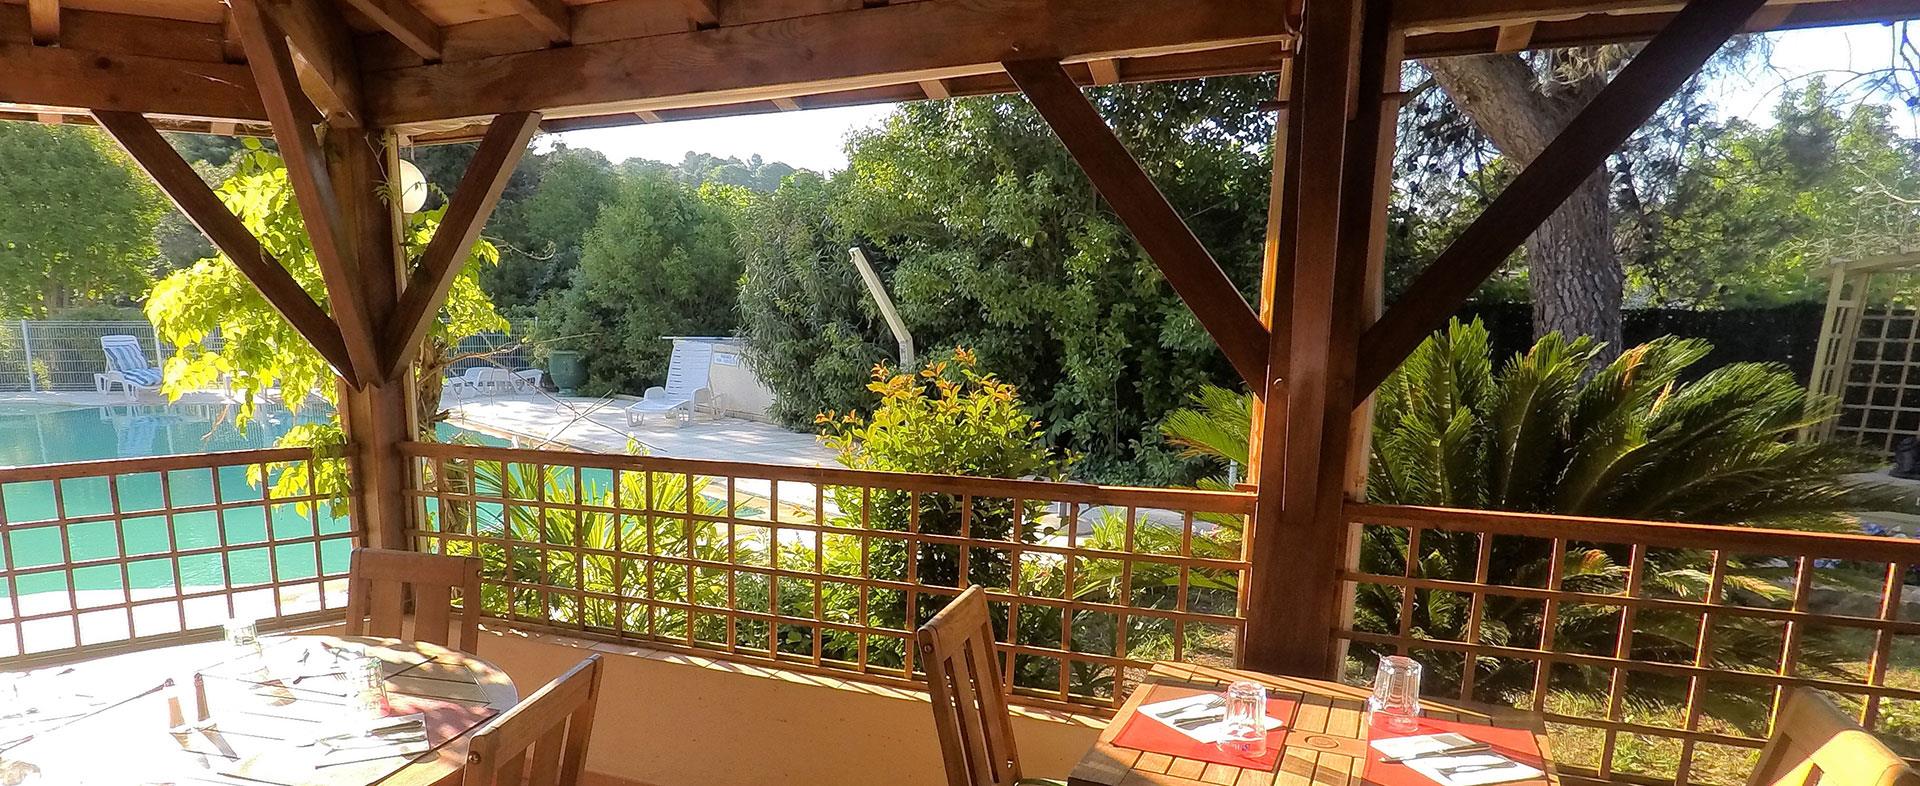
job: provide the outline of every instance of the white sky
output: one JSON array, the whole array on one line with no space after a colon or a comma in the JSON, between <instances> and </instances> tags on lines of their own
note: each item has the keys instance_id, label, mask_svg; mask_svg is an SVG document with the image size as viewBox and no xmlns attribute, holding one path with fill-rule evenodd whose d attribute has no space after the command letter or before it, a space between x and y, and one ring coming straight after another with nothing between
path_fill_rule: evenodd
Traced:
<instances>
[{"instance_id":1,"label":"white sky","mask_svg":"<svg viewBox=\"0 0 1920 786\"><path fill-rule=\"evenodd\" d=\"M843 144L850 131L874 126L893 108L893 104L684 121L563 133L549 137L571 146L597 149L615 161L638 157L672 163L680 161L689 151L745 159L752 155L820 171L843 169L847 165ZM1878 24L1774 34L1769 68L1760 69L1746 78L1730 77L1723 83L1720 102L1724 112L1766 122L1784 84L1794 84L1820 73L1837 86L1858 72L1885 69L1892 63L1892 29ZM1920 115L1904 108L1894 114L1899 125L1909 136L1920 136Z\"/></svg>"}]
</instances>

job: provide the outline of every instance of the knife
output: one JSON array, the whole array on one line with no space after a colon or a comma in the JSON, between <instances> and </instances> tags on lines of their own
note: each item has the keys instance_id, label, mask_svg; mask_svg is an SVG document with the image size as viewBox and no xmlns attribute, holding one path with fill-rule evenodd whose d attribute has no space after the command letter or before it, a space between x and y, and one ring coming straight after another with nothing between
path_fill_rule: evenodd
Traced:
<instances>
[{"instance_id":1,"label":"knife","mask_svg":"<svg viewBox=\"0 0 1920 786\"><path fill-rule=\"evenodd\" d=\"M1488 751L1492 749L1492 745L1485 743L1473 743L1464 745L1458 745L1447 748L1395 757L1385 757L1380 759L1380 763L1403 763L1409 761L1430 758L1451 756Z\"/></svg>"}]
</instances>

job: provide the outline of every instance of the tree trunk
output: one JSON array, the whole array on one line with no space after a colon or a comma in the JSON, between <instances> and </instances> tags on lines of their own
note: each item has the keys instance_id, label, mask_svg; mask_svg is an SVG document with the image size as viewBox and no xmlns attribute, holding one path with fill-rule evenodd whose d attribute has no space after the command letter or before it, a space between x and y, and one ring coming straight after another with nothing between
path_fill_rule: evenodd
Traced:
<instances>
[{"instance_id":1,"label":"tree trunk","mask_svg":"<svg viewBox=\"0 0 1920 786\"><path fill-rule=\"evenodd\" d=\"M1620 351L1624 273L1614 245L1609 203L1610 174L1603 165L1525 243L1536 338L1555 331L1567 336L1591 336L1608 345L1599 362L1607 362ZM1518 167L1533 161L1568 123L1606 84L1599 75L1571 81L1542 80L1519 55L1491 55L1423 61L1437 82L1466 116Z\"/></svg>"}]
</instances>

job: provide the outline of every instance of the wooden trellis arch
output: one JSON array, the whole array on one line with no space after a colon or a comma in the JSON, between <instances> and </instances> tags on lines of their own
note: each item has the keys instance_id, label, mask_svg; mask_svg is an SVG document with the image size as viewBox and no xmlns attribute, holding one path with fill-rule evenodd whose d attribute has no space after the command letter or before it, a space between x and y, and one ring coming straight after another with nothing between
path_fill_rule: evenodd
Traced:
<instances>
[{"instance_id":1,"label":"wooden trellis arch","mask_svg":"<svg viewBox=\"0 0 1920 786\"><path fill-rule=\"evenodd\" d=\"M1920 251L1835 262L1832 269L1828 299L1808 388L1813 394L1835 401L1836 414L1811 431L1821 440L1838 439L1889 452L1905 436L1920 436L1920 308L1875 302L1875 283L1891 277L1920 274Z\"/></svg>"}]
</instances>

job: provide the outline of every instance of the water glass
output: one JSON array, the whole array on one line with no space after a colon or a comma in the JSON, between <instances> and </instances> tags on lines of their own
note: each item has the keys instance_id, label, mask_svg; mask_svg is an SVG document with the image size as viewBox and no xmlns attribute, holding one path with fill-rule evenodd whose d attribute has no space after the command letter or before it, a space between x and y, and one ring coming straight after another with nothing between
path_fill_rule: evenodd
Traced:
<instances>
[{"instance_id":1,"label":"water glass","mask_svg":"<svg viewBox=\"0 0 1920 786\"><path fill-rule=\"evenodd\" d=\"M225 638L228 644L235 647L251 651L259 648L257 620L250 618L240 618L236 617L228 620L225 624Z\"/></svg>"},{"instance_id":2,"label":"water glass","mask_svg":"<svg viewBox=\"0 0 1920 786\"><path fill-rule=\"evenodd\" d=\"M369 720L383 717L388 709L388 699L384 679L384 664L377 658L363 654L349 657L346 667L351 710L356 717Z\"/></svg>"},{"instance_id":3,"label":"water glass","mask_svg":"<svg viewBox=\"0 0 1920 786\"><path fill-rule=\"evenodd\" d=\"M1225 731L1219 744L1222 748L1242 755L1257 757L1266 754L1267 744L1266 706L1268 697L1266 687L1251 681L1236 681L1227 688L1226 696Z\"/></svg>"},{"instance_id":4,"label":"water glass","mask_svg":"<svg viewBox=\"0 0 1920 786\"><path fill-rule=\"evenodd\" d=\"M1418 731L1418 718L1421 714L1420 693L1421 665L1407 656L1381 656L1368 708L1373 723L1383 724L1387 730L1399 733L1412 733Z\"/></svg>"}]
</instances>

